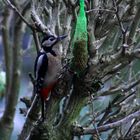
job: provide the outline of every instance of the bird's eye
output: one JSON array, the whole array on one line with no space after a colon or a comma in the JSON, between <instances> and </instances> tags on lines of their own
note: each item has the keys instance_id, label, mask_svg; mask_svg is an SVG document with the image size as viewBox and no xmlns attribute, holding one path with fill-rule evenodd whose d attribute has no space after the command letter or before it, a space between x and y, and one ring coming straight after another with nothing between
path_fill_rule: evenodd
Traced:
<instances>
[{"instance_id":1,"label":"bird's eye","mask_svg":"<svg viewBox=\"0 0 140 140\"><path fill-rule=\"evenodd\" d=\"M53 41L54 39L55 38L50 38L50 41Z\"/></svg>"}]
</instances>

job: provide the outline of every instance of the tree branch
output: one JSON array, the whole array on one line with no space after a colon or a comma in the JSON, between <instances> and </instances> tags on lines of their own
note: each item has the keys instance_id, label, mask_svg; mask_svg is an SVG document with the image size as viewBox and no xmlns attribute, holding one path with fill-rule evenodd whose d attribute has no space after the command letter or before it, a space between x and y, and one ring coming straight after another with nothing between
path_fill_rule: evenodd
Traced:
<instances>
[{"instance_id":1,"label":"tree branch","mask_svg":"<svg viewBox=\"0 0 140 140\"><path fill-rule=\"evenodd\" d=\"M74 135L86 135L93 134L91 135L96 134L96 130L97 129L99 131L97 132L102 132L112 129L114 129L128 122L131 122L132 119L137 119L140 115L140 110L139 110L135 112L120 120L112 123L108 124L98 127L97 128L95 129L85 128L80 127L80 128L75 126L73 131Z\"/></svg>"},{"instance_id":2,"label":"tree branch","mask_svg":"<svg viewBox=\"0 0 140 140\"><path fill-rule=\"evenodd\" d=\"M22 15L18 9L8 0L4 0L5 3L9 6L16 12L26 25L32 29L33 27Z\"/></svg>"},{"instance_id":3,"label":"tree branch","mask_svg":"<svg viewBox=\"0 0 140 140\"><path fill-rule=\"evenodd\" d=\"M140 11L140 4L138 4L137 7L137 11L134 18L130 28L130 30L128 38L128 44L129 44L133 43L133 39L138 25L140 20L140 13L139 15Z\"/></svg>"},{"instance_id":4,"label":"tree branch","mask_svg":"<svg viewBox=\"0 0 140 140\"><path fill-rule=\"evenodd\" d=\"M37 32L35 32L37 31L33 29L32 32L33 30L33 35L36 48L37 54L39 52L40 48L41 48L40 43Z\"/></svg>"},{"instance_id":5,"label":"tree branch","mask_svg":"<svg viewBox=\"0 0 140 140\"><path fill-rule=\"evenodd\" d=\"M92 12L99 11L107 12L114 13L115 13L113 10L107 9L91 9L85 12L88 14Z\"/></svg>"},{"instance_id":6,"label":"tree branch","mask_svg":"<svg viewBox=\"0 0 140 140\"><path fill-rule=\"evenodd\" d=\"M32 20L33 20L36 27L37 27L38 31L40 31L46 34L50 34L48 35L52 34L49 29L48 29L46 25L44 25L38 16L34 8L32 8L31 15Z\"/></svg>"},{"instance_id":7,"label":"tree branch","mask_svg":"<svg viewBox=\"0 0 140 140\"><path fill-rule=\"evenodd\" d=\"M111 87L108 89L104 91L100 91L96 94L99 96L103 96L112 95L119 92L119 91L122 92L127 92L137 85L140 84L140 78L137 80L133 81L130 83L126 85L124 84L120 85L116 87L115 86Z\"/></svg>"},{"instance_id":8,"label":"tree branch","mask_svg":"<svg viewBox=\"0 0 140 140\"><path fill-rule=\"evenodd\" d=\"M113 1L113 6L114 6L116 11L115 12L119 25L123 36L123 40L122 45L123 49L122 47L122 53L124 54L125 53L125 49L128 47L126 37L126 35L128 28L124 29L124 27L122 23L118 12L119 12L118 7L115 0L111 0Z\"/></svg>"},{"instance_id":9,"label":"tree branch","mask_svg":"<svg viewBox=\"0 0 140 140\"><path fill-rule=\"evenodd\" d=\"M101 57L99 60L95 60L97 61L96 64L94 64L90 65L89 70L88 76L89 78L90 79L95 76L98 77L102 78L109 74L109 73L115 66L120 64L121 63L129 62L129 63L135 59L138 58L139 60L140 56L140 49L135 49L134 51L128 50L127 51L125 55L126 56L122 55L122 51L121 50L112 55L102 56ZM119 67L122 68L124 67ZM123 66L125 66L124 64Z\"/></svg>"},{"instance_id":10,"label":"tree branch","mask_svg":"<svg viewBox=\"0 0 140 140\"><path fill-rule=\"evenodd\" d=\"M5 96L7 96L9 92L10 88L11 72L11 51L12 51L10 46L9 39L9 30L10 26L8 25L10 25L10 21L9 21L13 13L11 12L10 12L9 8L5 7L4 8L3 19L2 24L3 28L2 26L2 37L3 41L4 55L5 62L6 74L6 87Z\"/></svg>"}]
</instances>

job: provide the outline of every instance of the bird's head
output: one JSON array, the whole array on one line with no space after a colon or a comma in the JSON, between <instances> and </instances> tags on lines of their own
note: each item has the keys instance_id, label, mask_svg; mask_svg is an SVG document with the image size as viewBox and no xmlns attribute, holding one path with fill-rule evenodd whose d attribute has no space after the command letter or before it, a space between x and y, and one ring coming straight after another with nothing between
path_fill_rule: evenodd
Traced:
<instances>
[{"instance_id":1,"label":"bird's head","mask_svg":"<svg viewBox=\"0 0 140 140\"><path fill-rule=\"evenodd\" d=\"M50 35L48 36L46 35L43 39L41 43L41 47L45 49L49 49L53 47L55 44L67 37L67 35L57 36Z\"/></svg>"}]
</instances>

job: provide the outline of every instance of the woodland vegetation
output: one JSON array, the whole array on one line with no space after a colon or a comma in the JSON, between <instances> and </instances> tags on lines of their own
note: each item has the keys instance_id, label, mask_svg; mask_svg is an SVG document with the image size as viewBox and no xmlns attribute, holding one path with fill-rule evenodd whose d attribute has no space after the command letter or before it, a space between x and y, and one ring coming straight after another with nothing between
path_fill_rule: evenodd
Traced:
<instances>
[{"instance_id":1,"label":"woodland vegetation","mask_svg":"<svg viewBox=\"0 0 140 140\"><path fill-rule=\"evenodd\" d=\"M21 72L21 68L22 58L26 50L21 47L24 34L29 31L33 38L32 47L38 52L40 48L40 38L45 34L51 34L60 35L67 34L68 36L64 41L59 44L60 50L62 54L62 70L61 77L51 96L46 113L47 118L44 123L38 121L40 109L40 102L37 96L33 94L29 100L25 97L20 100L26 105L26 108L20 108L21 115L26 115L25 123L21 132L18 136L18 140L73 140L131 140L133 139L138 140L140 139L140 69L140 0L85 0L85 10L87 19L88 45L88 62L84 72L79 76L75 73L69 73L70 62L72 58L72 44L76 20L79 10L79 0L2 0L0 3L0 12L2 19L0 25L0 32L2 36L4 55L4 60L6 76L6 81L4 99L5 97L5 109L1 118L0 119L0 140L9 140L13 129L13 120L15 116L15 108L17 104L19 95ZM33 85L35 81L32 72L29 75Z\"/></svg>"}]
</instances>

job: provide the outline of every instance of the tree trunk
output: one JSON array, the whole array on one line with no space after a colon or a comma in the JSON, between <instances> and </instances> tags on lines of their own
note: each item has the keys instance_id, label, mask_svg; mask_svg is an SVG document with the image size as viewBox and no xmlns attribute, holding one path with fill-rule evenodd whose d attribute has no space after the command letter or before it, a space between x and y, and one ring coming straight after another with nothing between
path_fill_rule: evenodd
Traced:
<instances>
[{"instance_id":1,"label":"tree trunk","mask_svg":"<svg viewBox=\"0 0 140 140\"><path fill-rule=\"evenodd\" d=\"M17 108L15 108L17 104L19 91L20 83L20 75L21 57L21 47L20 49L21 43L22 32L23 26L23 22L18 22L14 21L16 22L14 28L14 36L12 48L12 66L11 77L10 82L11 84L8 95L7 94L7 99L5 108L4 113L0 121L0 136L2 139L3 140L8 140L10 139L13 128L13 121L16 109Z\"/></svg>"},{"instance_id":2,"label":"tree trunk","mask_svg":"<svg viewBox=\"0 0 140 140\"><path fill-rule=\"evenodd\" d=\"M83 81L81 79L77 78L73 81L73 85L74 84L72 95L71 93L68 103L67 101L67 106L63 113L61 117L62 117L57 124L55 124L59 106L60 104L61 99L56 97L57 96L52 96L52 97L49 101L47 108L46 118L45 122L40 122L36 123L36 124L31 132L30 137L29 135L28 140L38 140L36 139L43 140L71 140L73 137L72 125L73 126L75 120L79 114L81 110L81 109L86 102L88 100L86 100L87 95L85 95L85 90L82 85Z\"/></svg>"}]
</instances>

